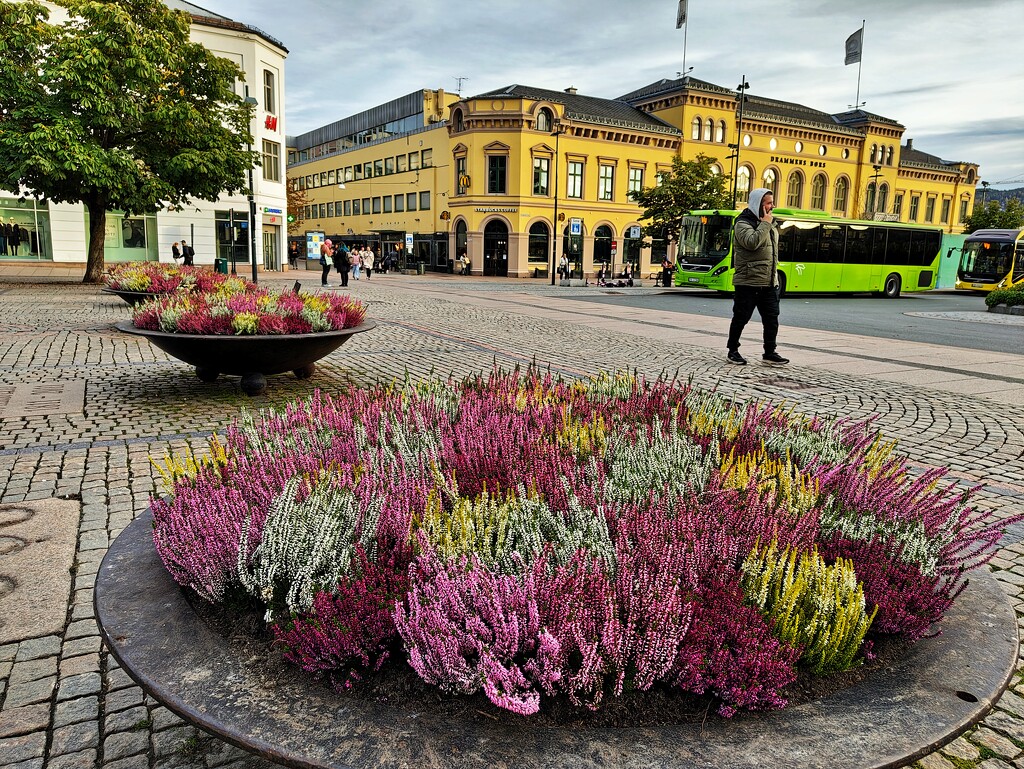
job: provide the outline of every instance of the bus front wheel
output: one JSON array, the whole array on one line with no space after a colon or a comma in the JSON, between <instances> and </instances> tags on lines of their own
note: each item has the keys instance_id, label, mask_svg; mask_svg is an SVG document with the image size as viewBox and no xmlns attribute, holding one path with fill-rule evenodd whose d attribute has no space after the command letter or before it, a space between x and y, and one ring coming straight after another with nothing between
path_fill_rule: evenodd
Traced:
<instances>
[{"instance_id":1,"label":"bus front wheel","mask_svg":"<svg viewBox=\"0 0 1024 769\"><path fill-rule=\"evenodd\" d=\"M883 293L886 298L899 298L901 291L901 277L897 274L889 274L885 280Z\"/></svg>"}]
</instances>

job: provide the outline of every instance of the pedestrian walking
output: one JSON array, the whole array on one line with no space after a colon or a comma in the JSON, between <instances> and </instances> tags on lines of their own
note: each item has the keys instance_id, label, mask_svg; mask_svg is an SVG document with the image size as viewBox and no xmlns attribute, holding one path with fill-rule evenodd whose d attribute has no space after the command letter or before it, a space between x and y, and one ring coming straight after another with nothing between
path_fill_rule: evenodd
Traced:
<instances>
[{"instance_id":1,"label":"pedestrian walking","mask_svg":"<svg viewBox=\"0 0 1024 769\"><path fill-rule=\"evenodd\" d=\"M184 238L181 241L181 249L183 260L183 266L191 267L194 266L194 250L187 242Z\"/></svg>"},{"instance_id":2,"label":"pedestrian walking","mask_svg":"<svg viewBox=\"0 0 1024 769\"><path fill-rule=\"evenodd\" d=\"M567 255L563 253L560 259L557 274L561 280L568 280L570 275L569 262Z\"/></svg>"},{"instance_id":3,"label":"pedestrian walking","mask_svg":"<svg viewBox=\"0 0 1024 769\"><path fill-rule=\"evenodd\" d=\"M368 248L365 254L363 264L363 269L368 280L371 278L374 268L376 256L373 248Z\"/></svg>"},{"instance_id":4,"label":"pedestrian walking","mask_svg":"<svg viewBox=\"0 0 1024 769\"><path fill-rule=\"evenodd\" d=\"M741 334L756 307L763 327L763 362L769 365L784 365L790 362L776 351L780 309L778 273L778 228L773 218L774 200L771 190L758 187L750 193L747 208L737 217L734 229L734 304L727 345L729 363L746 366L747 361L739 352Z\"/></svg>"},{"instance_id":5,"label":"pedestrian walking","mask_svg":"<svg viewBox=\"0 0 1024 769\"><path fill-rule=\"evenodd\" d=\"M333 253L333 244L331 240L327 239L321 244L320 251L320 264L322 269L321 286L328 287L328 278L331 267L331 260Z\"/></svg>"},{"instance_id":6,"label":"pedestrian walking","mask_svg":"<svg viewBox=\"0 0 1024 769\"><path fill-rule=\"evenodd\" d=\"M361 247L352 254L352 275L356 281L360 280L360 274L363 255L363 248Z\"/></svg>"},{"instance_id":7,"label":"pedestrian walking","mask_svg":"<svg viewBox=\"0 0 1024 769\"><path fill-rule=\"evenodd\" d=\"M176 265L178 260L182 258L181 248L180 250L179 242L174 242L172 245L172 258Z\"/></svg>"},{"instance_id":8,"label":"pedestrian walking","mask_svg":"<svg viewBox=\"0 0 1024 769\"><path fill-rule=\"evenodd\" d=\"M297 267L297 261L299 254L298 244L296 241L292 241L289 246L288 259L289 266L293 269Z\"/></svg>"},{"instance_id":9,"label":"pedestrian walking","mask_svg":"<svg viewBox=\"0 0 1024 769\"><path fill-rule=\"evenodd\" d=\"M340 287L347 287L348 283L350 263L348 249L344 243L340 243L333 249L333 266L339 273L341 277Z\"/></svg>"}]
</instances>

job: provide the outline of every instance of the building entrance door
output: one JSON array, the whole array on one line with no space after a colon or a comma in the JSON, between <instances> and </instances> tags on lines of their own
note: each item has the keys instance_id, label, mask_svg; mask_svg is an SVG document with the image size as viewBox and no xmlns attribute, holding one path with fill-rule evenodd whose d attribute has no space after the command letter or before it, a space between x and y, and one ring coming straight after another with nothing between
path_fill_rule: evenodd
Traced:
<instances>
[{"instance_id":1,"label":"building entrance door","mask_svg":"<svg viewBox=\"0 0 1024 769\"><path fill-rule=\"evenodd\" d=\"M484 229L484 254L483 275L488 276L497 276L508 277L508 229L504 222L497 220L493 220Z\"/></svg>"},{"instance_id":2,"label":"building entrance door","mask_svg":"<svg viewBox=\"0 0 1024 769\"><path fill-rule=\"evenodd\" d=\"M278 234L278 227L274 225L264 225L262 234L263 246L263 267L267 270L280 270L280 265L278 254L277 244Z\"/></svg>"}]
</instances>

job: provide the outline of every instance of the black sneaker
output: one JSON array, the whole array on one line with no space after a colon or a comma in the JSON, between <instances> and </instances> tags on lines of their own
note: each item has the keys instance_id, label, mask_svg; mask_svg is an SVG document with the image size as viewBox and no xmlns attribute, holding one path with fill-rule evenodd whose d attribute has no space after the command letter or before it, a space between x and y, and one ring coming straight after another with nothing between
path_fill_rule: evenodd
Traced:
<instances>
[{"instance_id":1,"label":"black sneaker","mask_svg":"<svg viewBox=\"0 0 1024 769\"><path fill-rule=\"evenodd\" d=\"M772 365L785 365L789 363L789 359L782 357L776 352L772 352L770 353L766 353L762 356L762 360L765 364Z\"/></svg>"},{"instance_id":2,"label":"black sneaker","mask_svg":"<svg viewBox=\"0 0 1024 769\"><path fill-rule=\"evenodd\" d=\"M747 361L737 350L733 350L728 352L727 358L728 362L733 364L740 365L746 365Z\"/></svg>"}]
</instances>

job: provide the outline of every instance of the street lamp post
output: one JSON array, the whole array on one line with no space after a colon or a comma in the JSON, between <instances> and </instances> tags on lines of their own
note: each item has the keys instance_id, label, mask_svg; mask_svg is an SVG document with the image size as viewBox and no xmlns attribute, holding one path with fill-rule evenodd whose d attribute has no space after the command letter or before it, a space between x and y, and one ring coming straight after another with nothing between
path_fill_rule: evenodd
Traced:
<instances>
[{"instance_id":1,"label":"street lamp post","mask_svg":"<svg viewBox=\"0 0 1024 769\"><path fill-rule=\"evenodd\" d=\"M554 206L550 271L551 286L555 286L555 272L557 261L557 245L559 240L558 233L558 173L560 161L559 158L559 141L560 135L564 132L565 127L559 119L554 122L554 129L551 134L555 136L554 181L553 192Z\"/></svg>"},{"instance_id":2,"label":"street lamp post","mask_svg":"<svg viewBox=\"0 0 1024 769\"><path fill-rule=\"evenodd\" d=\"M742 142L742 130L743 108L745 100L745 92L751 86L742 75L741 82L737 87L737 97L739 104L737 127L737 140L735 146L735 158L733 178L732 198L735 205L737 191L738 175L740 164L739 159Z\"/></svg>"},{"instance_id":3,"label":"street lamp post","mask_svg":"<svg viewBox=\"0 0 1024 769\"><path fill-rule=\"evenodd\" d=\"M253 185L254 185L252 163L250 162L248 170L248 197L249 219L248 225L249 229L249 251L252 273L252 282L257 283L256 247L255 236L255 230L256 210ZM254 106L257 104L257 100L249 95L249 89L247 84L245 87L245 103ZM251 154L252 148L251 140L247 142L247 149Z\"/></svg>"},{"instance_id":4,"label":"street lamp post","mask_svg":"<svg viewBox=\"0 0 1024 769\"><path fill-rule=\"evenodd\" d=\"M980 181L983 188L983 209L987 204L987 193L990 183L986 181Z\"/></svg>"},{"instance_id":5,"label":"street lamp post","mask_svg":"<svg viewBox=\"0 0 1024 769\"><path fill-rule=\"evenodd\" d=\"M877 180L881 175L882 166L879 163L872 166L875 173L870 177L872 181L869 190L870 194L869 198L869 209L868 213L874 214L877 209L878 193L879 193Z\"/></svg>"}]
</instances>

